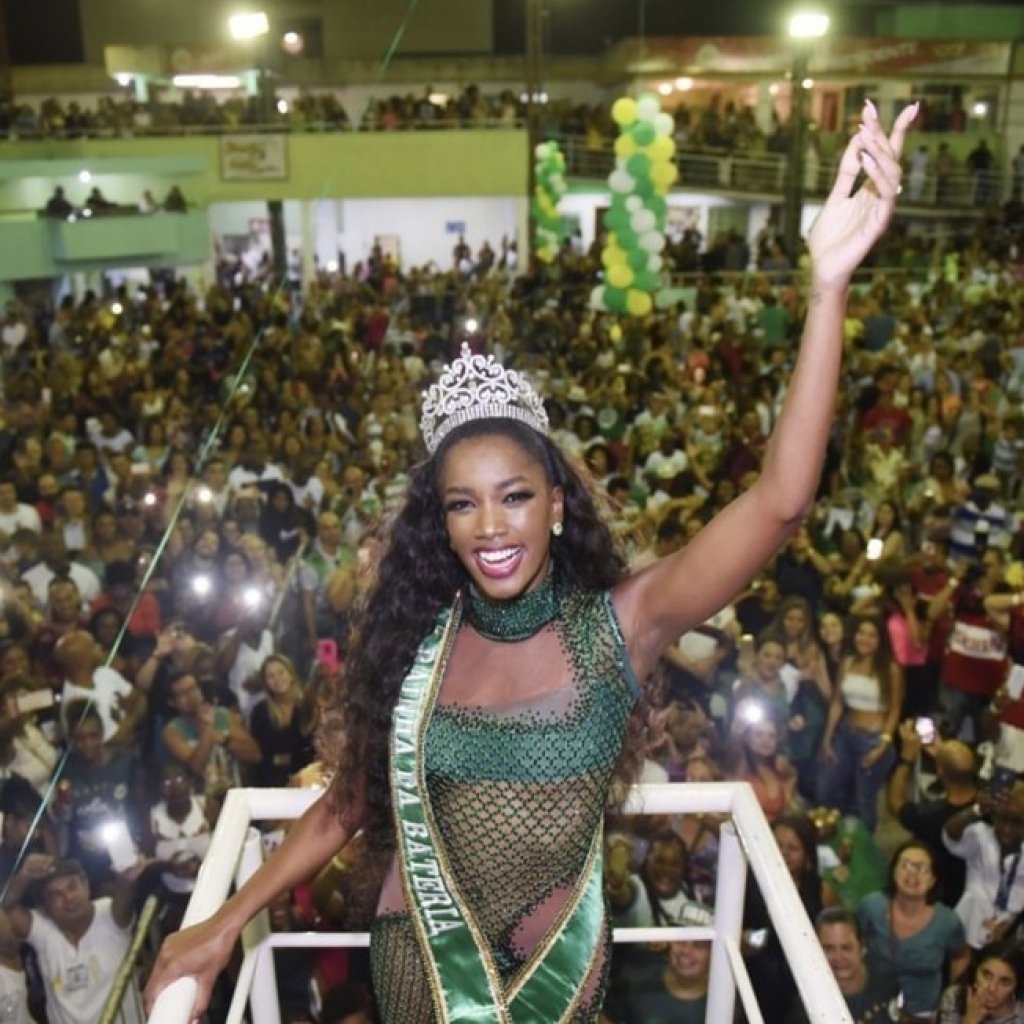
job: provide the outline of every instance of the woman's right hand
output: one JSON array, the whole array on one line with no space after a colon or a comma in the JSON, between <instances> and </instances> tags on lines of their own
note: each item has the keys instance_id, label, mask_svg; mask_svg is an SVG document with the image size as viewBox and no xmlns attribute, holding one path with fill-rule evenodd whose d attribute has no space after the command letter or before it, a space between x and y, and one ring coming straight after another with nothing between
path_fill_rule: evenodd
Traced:
<instances>
[{"instance_id":1,"label":"woman's right hand","mask_svg":"<svg viewBox=\"0 0 1024 1024\"><path fill-rule=\"evenodd\" d=\"M194 977L198 988L190 1020L197 1021L207 1009L215 981L228 962L240 931L216 914L204 922L168 936L163 943L144 993L144 1002L147 1015L152 1012L154 1004L163 990L182 977Z\"/></svg>"},{"instance_id":2,"label":"woman's right hand","mask_svg":"<svg viewBox=\"0 0 1024 1024\"><path fill-rule=\"evenodd\" d=\"M982 1024L987 1018L987 1012L978 983L966 987L965 1010L962 1020L962 1024Z\"/></svg>"},{"instance_id":3,"label":"woman's right hand","mask_svg":"<svg viewBox=\"0 0 1024 1024\"><path fill-rule=\"evenodd\" d=\"M836 758L831 738L826 738L822 740L821 751L821 755L824 761L828 763L835 762Z\"/></svg>"}]
</instances>

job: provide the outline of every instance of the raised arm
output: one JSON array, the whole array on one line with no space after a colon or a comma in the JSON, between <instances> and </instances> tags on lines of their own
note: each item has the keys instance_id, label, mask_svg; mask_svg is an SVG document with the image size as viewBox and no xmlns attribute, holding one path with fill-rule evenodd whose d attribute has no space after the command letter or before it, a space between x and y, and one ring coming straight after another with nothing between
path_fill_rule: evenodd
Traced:
<instances>
[{"instance_id":1,"label":"raised arm","mask_svg":"<svg viewBox=\"0 0 1024 1024\"><path fill-rule=\"evenodd\" d=\"M32 924L31 911L24 905L27 891L33 883L46 876L55 865L56 859L46 854L33 853L27 855L21 867L8 884L0 910L6 917L7 923L18 941L25 941L30 933Z\"/></svg>"},{"instance_id":2,"label":"raised arm","mask_svg":"<svg viewBox=\"0 0 1024 1024\"><path fill-rule=\"evenodd\" d=\"M785 403L767 448L761 474L756 484L717 515L688 546L631 578L619 587L614 598L635 668L643 679L667 645L684 631L701 622L731 600L796 529L810 510L818 484L831 422L841 359L847 291L853 273L884 231L892 215L901 180L900 158L906 133L916 114L916 105L901 113L889 137L882 129L874 105L866 103L861 128L847 146L832 191L808 238L813 270L803 337ZM853 191L861 170L866 177L862 186Z\"/></svg>"}]
</instances>

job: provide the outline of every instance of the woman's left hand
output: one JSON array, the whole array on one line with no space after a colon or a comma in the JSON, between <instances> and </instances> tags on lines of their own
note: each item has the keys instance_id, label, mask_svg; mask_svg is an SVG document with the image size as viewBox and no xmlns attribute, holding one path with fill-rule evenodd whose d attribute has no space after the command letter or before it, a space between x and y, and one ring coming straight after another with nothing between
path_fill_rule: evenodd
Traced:
<instances>
[{"instance_id":1,"label":"woman's left hand","mask_svg":"<svg viewBox=\"0 0 1024 1024\"><path fill-rule=\"evenodd\" d=\"M880 123L877 110L871 100L866 100L862 123L843 154L833 189L810 233L808 241L815 281L823 285L844 285L887 227L901 189L902 171L900 161L906 135L918 112L918 104L909 105L896 119L891 134L887 136ZM867 179L854 193L855 183L862 169Z\"/></svg>"},{"instance_id":2,"label":"woman's left hand","mask_svg":"<svg viewBox=\"0 0 1024 1024\"><path fill-rule=\"evenodd\" d=\"M879 744L865 755L861 761L861 767L865 769L870 769L881 759L887 749L887 745L883 744Z\"/></svg>"}]
</instances>

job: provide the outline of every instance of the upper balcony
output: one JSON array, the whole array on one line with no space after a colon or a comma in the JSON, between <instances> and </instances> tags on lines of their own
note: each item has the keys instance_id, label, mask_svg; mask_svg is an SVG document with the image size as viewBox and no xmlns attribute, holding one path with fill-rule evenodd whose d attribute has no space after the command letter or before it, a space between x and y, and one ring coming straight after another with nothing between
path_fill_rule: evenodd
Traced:
<instances>
[{"instance_id":1,"label":"upper balcony","mask_svg":"<svg viewBox=\"0 0 1024 1024\"><path fill-rule=\"evenodd\" d=\"M198 264L210 258L210 230L206 210L214 203L247 201L447 197L526 197L529 157L528 134L524 127L486 124L449 130L332 130L328 124L311 124L283 133L281 125L193 126L185 133L151 129L139 134L66 132L64 137L9 138L0 144L0 226L5 244L0 251L0 280L42 278L119 263L136 266ZM782 202L788 162L784 154L738 148L724 150L682 143L677 158L680 174L676 195L726 197L736 203L777 205ZM977 217L988 204L1005 200L1011 183L998 169L972 173L959 162L941 174L933 168L915 170L911 160L901 208L906 215L923 218ZM615 161L611 139L591 134L558 136L574 187L583 192L601 193ZM86 177L119 207L118 215L58 222L38 217L55 187L62 186L74 205L82 205L90 186L82 183ZM805 198L810 202L824 197L835 157L809 148L802 169ZM171 184L181 184L190 205L187 214L135 215L145 189L163 195Z\"/></svg>"}]
</instances>

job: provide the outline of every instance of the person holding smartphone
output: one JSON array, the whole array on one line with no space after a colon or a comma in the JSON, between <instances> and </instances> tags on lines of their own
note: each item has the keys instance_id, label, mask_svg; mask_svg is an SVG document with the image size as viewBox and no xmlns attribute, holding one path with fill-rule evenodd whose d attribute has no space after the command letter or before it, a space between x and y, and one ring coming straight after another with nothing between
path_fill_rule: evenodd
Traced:
<instances>
[{"instance_id":1,"label":"person holding smartphone","mask_svg":"<svg viewBox=\"0 0 1024 1024\"><path fill-rule=\"evenodd\" d=\"M948 906L955 906L963 894L966 880L964 861L945 850L942 840L943 828L952 817L975 803L980 796L977 781L977 758L972 748L959 740L943 740L938 737L934 720L920 717L903 721L899 728L899 758L887 785L887 803L890 812L909 833L929 846L934 852L942 885L939 899ZM914 771L923 750L934 759L935 773L943 795L936 798L912 793Z\"/></svg>"}]
</instances>

